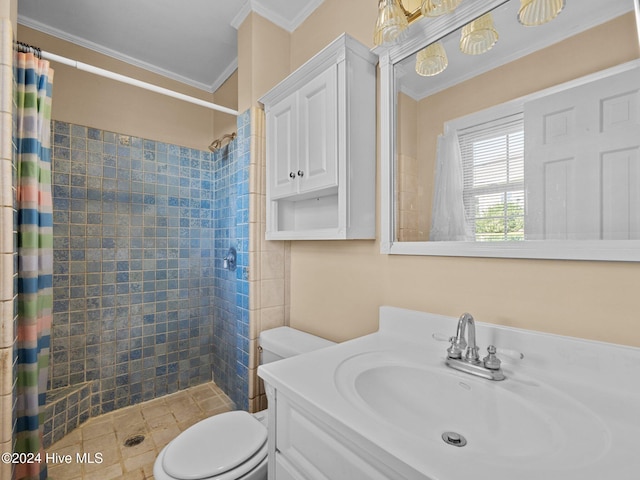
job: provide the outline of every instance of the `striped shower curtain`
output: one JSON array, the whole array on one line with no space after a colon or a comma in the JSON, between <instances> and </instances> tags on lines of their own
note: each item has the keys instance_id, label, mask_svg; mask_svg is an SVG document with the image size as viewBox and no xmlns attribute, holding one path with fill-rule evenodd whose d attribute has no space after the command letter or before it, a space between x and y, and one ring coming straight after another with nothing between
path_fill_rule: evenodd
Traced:
<instances>
[{"instance_id":1,"label":"striped shower curtain","mask_svg":"<svg viewBox=\"0 0 640 480\"><path fill-rule=\"evenodd\" d=\"M32 53L17 53L16 78L17 121L16 130L17 157L16 204L17 209L18 289L17 359L16 452L40 454L41 462L15 464L15 479L46 479L47 473L42 443L43 426L40 417L40 408L45 403L49 358L50 332L52 320L53 232L50 137L51 97L53 74L48 62L38 58Z\"/></svg>"}]
</instances>

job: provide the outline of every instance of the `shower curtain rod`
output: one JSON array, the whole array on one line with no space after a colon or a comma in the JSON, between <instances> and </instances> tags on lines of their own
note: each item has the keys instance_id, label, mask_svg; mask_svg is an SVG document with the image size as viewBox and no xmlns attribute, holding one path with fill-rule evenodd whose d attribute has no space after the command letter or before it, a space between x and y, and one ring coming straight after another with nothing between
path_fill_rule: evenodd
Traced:
<instances>
[{"instance_id":1,"label":"shower curtain rod","mask_svg":"<svg viewBox=\"0 0 640 480\"><path fill-rule=\"evenodd\" d=\"M240 115L238 111L203 100L193 97L149 83L145 82L101 68L54 54L21 42L17 42L20 49L29 48L40 58L57 62L83 71L131 85L174 98L204 107L237 116Z\"/></svg>"}]
</instances>

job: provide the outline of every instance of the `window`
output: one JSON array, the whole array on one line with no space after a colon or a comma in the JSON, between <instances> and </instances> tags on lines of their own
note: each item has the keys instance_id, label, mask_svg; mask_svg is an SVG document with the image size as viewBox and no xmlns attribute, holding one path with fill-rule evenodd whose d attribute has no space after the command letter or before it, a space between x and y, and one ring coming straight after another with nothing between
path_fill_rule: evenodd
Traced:
<instances>
[{"instance_id":1,"label":"window","mask_svg":"<svg viewBox=\"0 0 640 480\"><path fill-rule=\"evenodd\" d=\"M525 197L524 192L524 125L522 112L458 130L463 172L463 196L466 216L477 241L524 240Z\"/></svg>"}]
</instances>

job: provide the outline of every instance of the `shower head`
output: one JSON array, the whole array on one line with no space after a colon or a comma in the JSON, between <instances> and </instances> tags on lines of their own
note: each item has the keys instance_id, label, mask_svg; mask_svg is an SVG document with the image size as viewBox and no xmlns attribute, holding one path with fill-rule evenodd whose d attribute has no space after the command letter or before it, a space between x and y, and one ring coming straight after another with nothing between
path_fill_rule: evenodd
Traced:
<instances>
[{"instance_id":1,"label":"shower head","mask_svg":"<svg viewBox=\"0 0 640 480\"><path fill-rule=\"evenodd\" d=\"M215 139L208 147L208 149L212 152L214 152L219 149L221 145L221 140L219 139Z\"/></svg>"},{"instance_id":2,"label":"shower head","mask_svg":"<svg viewBox=\"0 0 640 480\"><path fill-rule=\"evenodd\" d=\"M232 132L234 133L224 135L220 138L213 141L208 147L209 151L215 152L223 146L223 141L228 140L227 144L234 140L237 136L237 132Z\"/></svg>"}]
</instances>

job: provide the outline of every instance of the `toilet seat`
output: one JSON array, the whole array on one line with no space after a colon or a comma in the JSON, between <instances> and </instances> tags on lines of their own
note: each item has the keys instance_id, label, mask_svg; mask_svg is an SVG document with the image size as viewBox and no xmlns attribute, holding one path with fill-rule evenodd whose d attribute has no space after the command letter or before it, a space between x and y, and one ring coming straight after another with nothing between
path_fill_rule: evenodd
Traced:
<instances>
[{"instance_id":1,"label":"toilet seat","mask_svg":"<svg viewBox=\"0 0 640 480\"><path fill-rule=\"evenodd\" d=\"M161 453L161 462L164 472L173 478L183 480L201 480L205 479L224 480L236 479L250 471L267 458L267 430L256 418L244 411L234 411L213 416L198 423L183 432L165 447Z\"/></svg>"}]
</instances>

